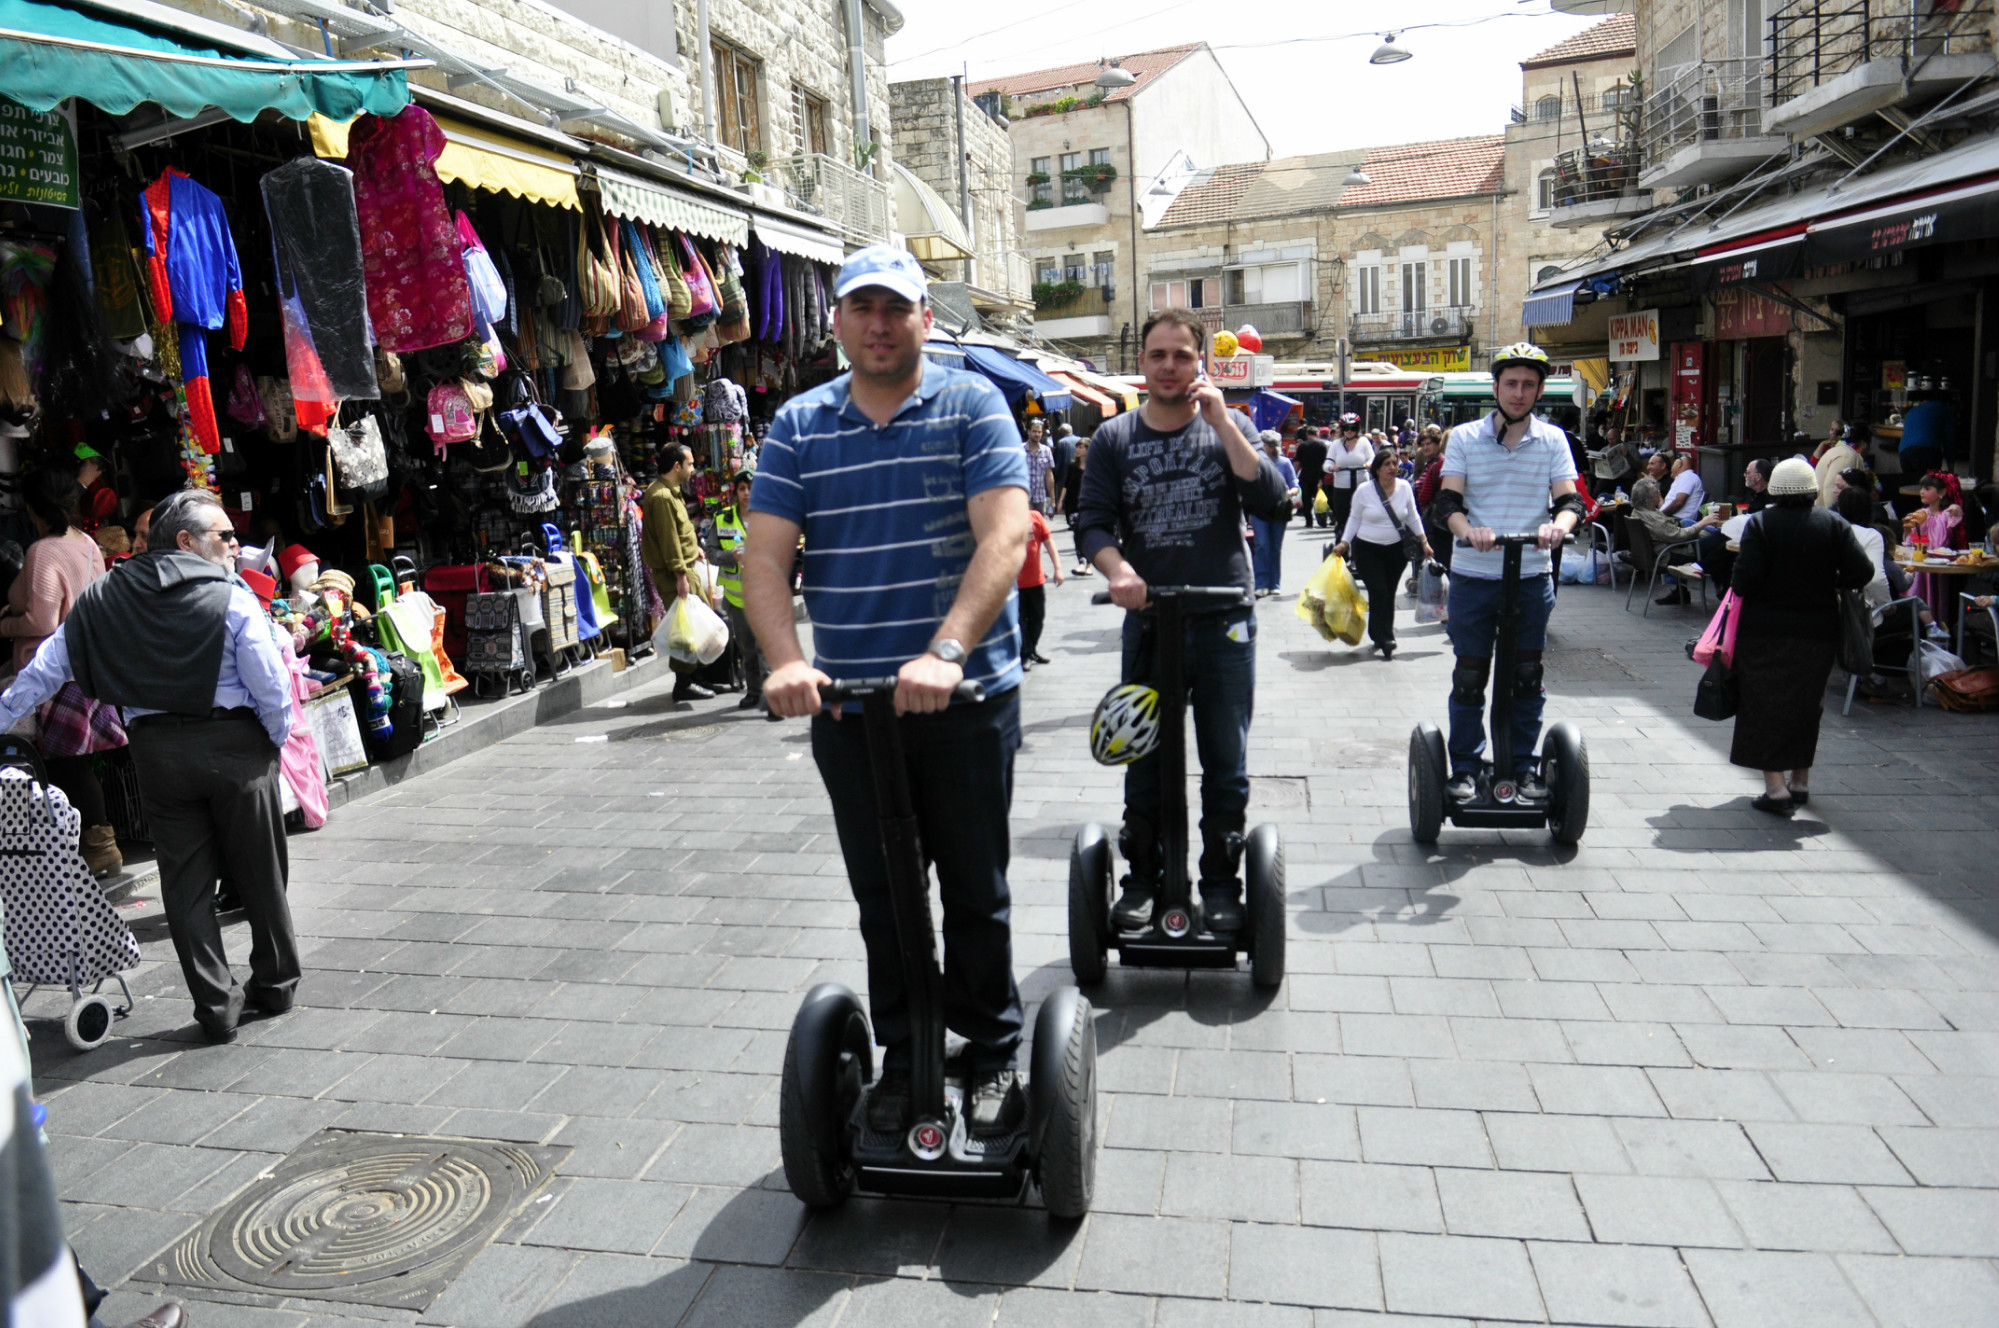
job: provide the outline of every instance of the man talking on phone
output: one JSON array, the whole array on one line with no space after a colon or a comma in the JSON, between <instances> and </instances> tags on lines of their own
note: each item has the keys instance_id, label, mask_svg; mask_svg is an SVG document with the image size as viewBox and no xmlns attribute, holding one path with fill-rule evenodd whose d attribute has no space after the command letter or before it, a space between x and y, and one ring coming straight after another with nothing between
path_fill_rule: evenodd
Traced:
<instances>
[{"instance_id":1,"label":"man talking on phone","mask_svg":"<svg viewBox=\"0 0 1999 1328\"><path fill-rule=\"evenodd\" d=\"M1289 491L1277 469L1247 438L1202 366L1203 324L1191 309L1155 311L1142 328L1140 363L1149 397L1140 410L1117 416L1097 429L1084 476L1077 527L1080 552L1106 574L1112 602L1125 611L1122 682L1151 684L1156 678L1156 617L1149 611L1149 585L1240 586L1242 601L1196 600L1186 605L1184 665L1202 774L1200 888L1206 923L1214 932L1239 931L1245 920L1239 870L1248 796L1246 748L1253 706L1255 655L1254 583L1244 531L1244 512L1273 521ZM1113 912L1113 925L1130 930L1150 923L1163 875L1158 757L1154 754L1127 766L1121 851L1130 869Z\"/></svg>"}]
</instances>

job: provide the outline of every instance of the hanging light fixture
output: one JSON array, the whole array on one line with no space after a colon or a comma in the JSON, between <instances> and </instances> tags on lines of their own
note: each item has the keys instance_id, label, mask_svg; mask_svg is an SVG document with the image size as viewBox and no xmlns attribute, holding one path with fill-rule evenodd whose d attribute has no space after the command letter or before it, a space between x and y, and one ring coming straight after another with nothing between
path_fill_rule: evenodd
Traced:
<instances>
[{"instance_id":1,"label":"hanging light fixture","mask_svg":"<svg viewBox=\"0 0 1999 1328\"><path fill-rule=\"evenodd\" d=\"M1099 59L1100 72L1094 81L1096 86L1103 89L1117 89L1131 86L1137 81L1136 77L1124 69L1116 62Z\"/></svg>"},{"instance_id":2,"label":"hanging light fixture","mask_svg":"<svg viewBox=\"0 0 1999 1328\"><path fill-rule=\"evenodd\" d=\"M1369 60L1370 65L1386 65L1399 63L1412 59L1412 52L1397 45L1395 33L1385 33L1383 37L1383 43L1374 51Z\"/></svg>"}]
</instances>

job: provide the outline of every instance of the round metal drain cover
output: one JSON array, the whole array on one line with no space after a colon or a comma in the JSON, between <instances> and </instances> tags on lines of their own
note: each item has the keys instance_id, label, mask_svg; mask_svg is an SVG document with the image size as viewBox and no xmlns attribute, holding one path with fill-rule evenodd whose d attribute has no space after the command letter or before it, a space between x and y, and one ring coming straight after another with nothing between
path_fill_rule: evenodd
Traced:
<instances>
[{"instance_id":1,"label":"round metal drain cover","mask_svg":"<svg viewBox=\"0 0 1999 1328\"><path fill-rule=\"evenodd\" d=\"M411 1308L427 1305L520 1208L567 1150L439 1138L381 1136L329 1130L317 1135L217 1212L156 1264L160 1281L258 1291L267 1294Z\"/></svg>"}]
</instances>

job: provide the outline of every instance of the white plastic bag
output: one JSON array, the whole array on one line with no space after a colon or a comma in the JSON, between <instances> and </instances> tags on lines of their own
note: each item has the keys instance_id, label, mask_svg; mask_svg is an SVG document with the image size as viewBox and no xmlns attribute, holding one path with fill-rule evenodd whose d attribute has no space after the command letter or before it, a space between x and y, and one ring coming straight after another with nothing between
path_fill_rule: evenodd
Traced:
<instances>
[{"instance_id":1,"label":"white plastic bag","mask_svg":"<svg viewBox=\"0 0 1999 1328\"><path fill-rule=\"evenodd\" d=\"M1425 560L1417 574L1417 602L1415 610L1415 622L1420 625L1444 622L1447 618L1448 578L1441 564L1433 560Z\"/></svg>"},{"instance_id":2,"label":"white plastic bag","mask_svg":"<svg viewBox=\"0 0 1999 1328\"><path fill-rule=\"evenodd\" d=\"M1934 706L1940 704L1930 696L1928 684L1938 675L1967 668L1964 660L1935 642L1925 639L1919 642L1919 680L1917 689L1923 705Z\"/></svg>"},{"instance_id":3,"label":"white plastic bag","mask_svg":"<svg viewBox=\"0 0 1999 1328\"><path fill-rule=\"evenodd\" d=\"M1601 555L1594 543L1583 547L1572 546L1564 549L1561 555L1560 582L1564 584L1596 584L1600 579L1599 563Z\"/></svg>"},{"instance_id":4,"label":"white plastic bag","mask_svg":"<svg viewBox=\"0 0 1999 1328\"><path fill-rule=\"evenodd\" d=\"M695 594L675 598L654 634L654 647L670 658L681 663L707 665L719 658L729 644L729 633L726 621Z\"/></svg>"}]
</instances>

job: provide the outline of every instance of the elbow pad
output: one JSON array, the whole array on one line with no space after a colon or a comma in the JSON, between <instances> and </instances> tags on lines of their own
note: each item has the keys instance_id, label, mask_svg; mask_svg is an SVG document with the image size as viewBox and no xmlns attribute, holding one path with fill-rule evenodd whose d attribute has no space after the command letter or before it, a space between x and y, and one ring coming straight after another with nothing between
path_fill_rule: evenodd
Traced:
<instances>
[{"instance_id":1,"label":"elbow pad","mask_svg":"<svg viewBox=\"0 0 1999 1328\"><path fill-rule=\"evenodd\" d=\"M1579 525L1586 519L1588 510L1586 505L1578 494L1572 492L1561 496L1552 503L1550 514L1551 520L1568 510L1574 512Z\"/></svg>"},{"instance_id":2,"label":"elbow pad","mask_svg":"<svg viewBox=\"0 0 1999 1328\"><path fill-rule=\"evenodd\" d=\"M1447 529L1450 516L1457 514L1466 514L1469 520L1463 493L1446 488L1440 487L1432 499L1429 511L1431 521L1439 527Z\"/></svg>"}]
</instances>

